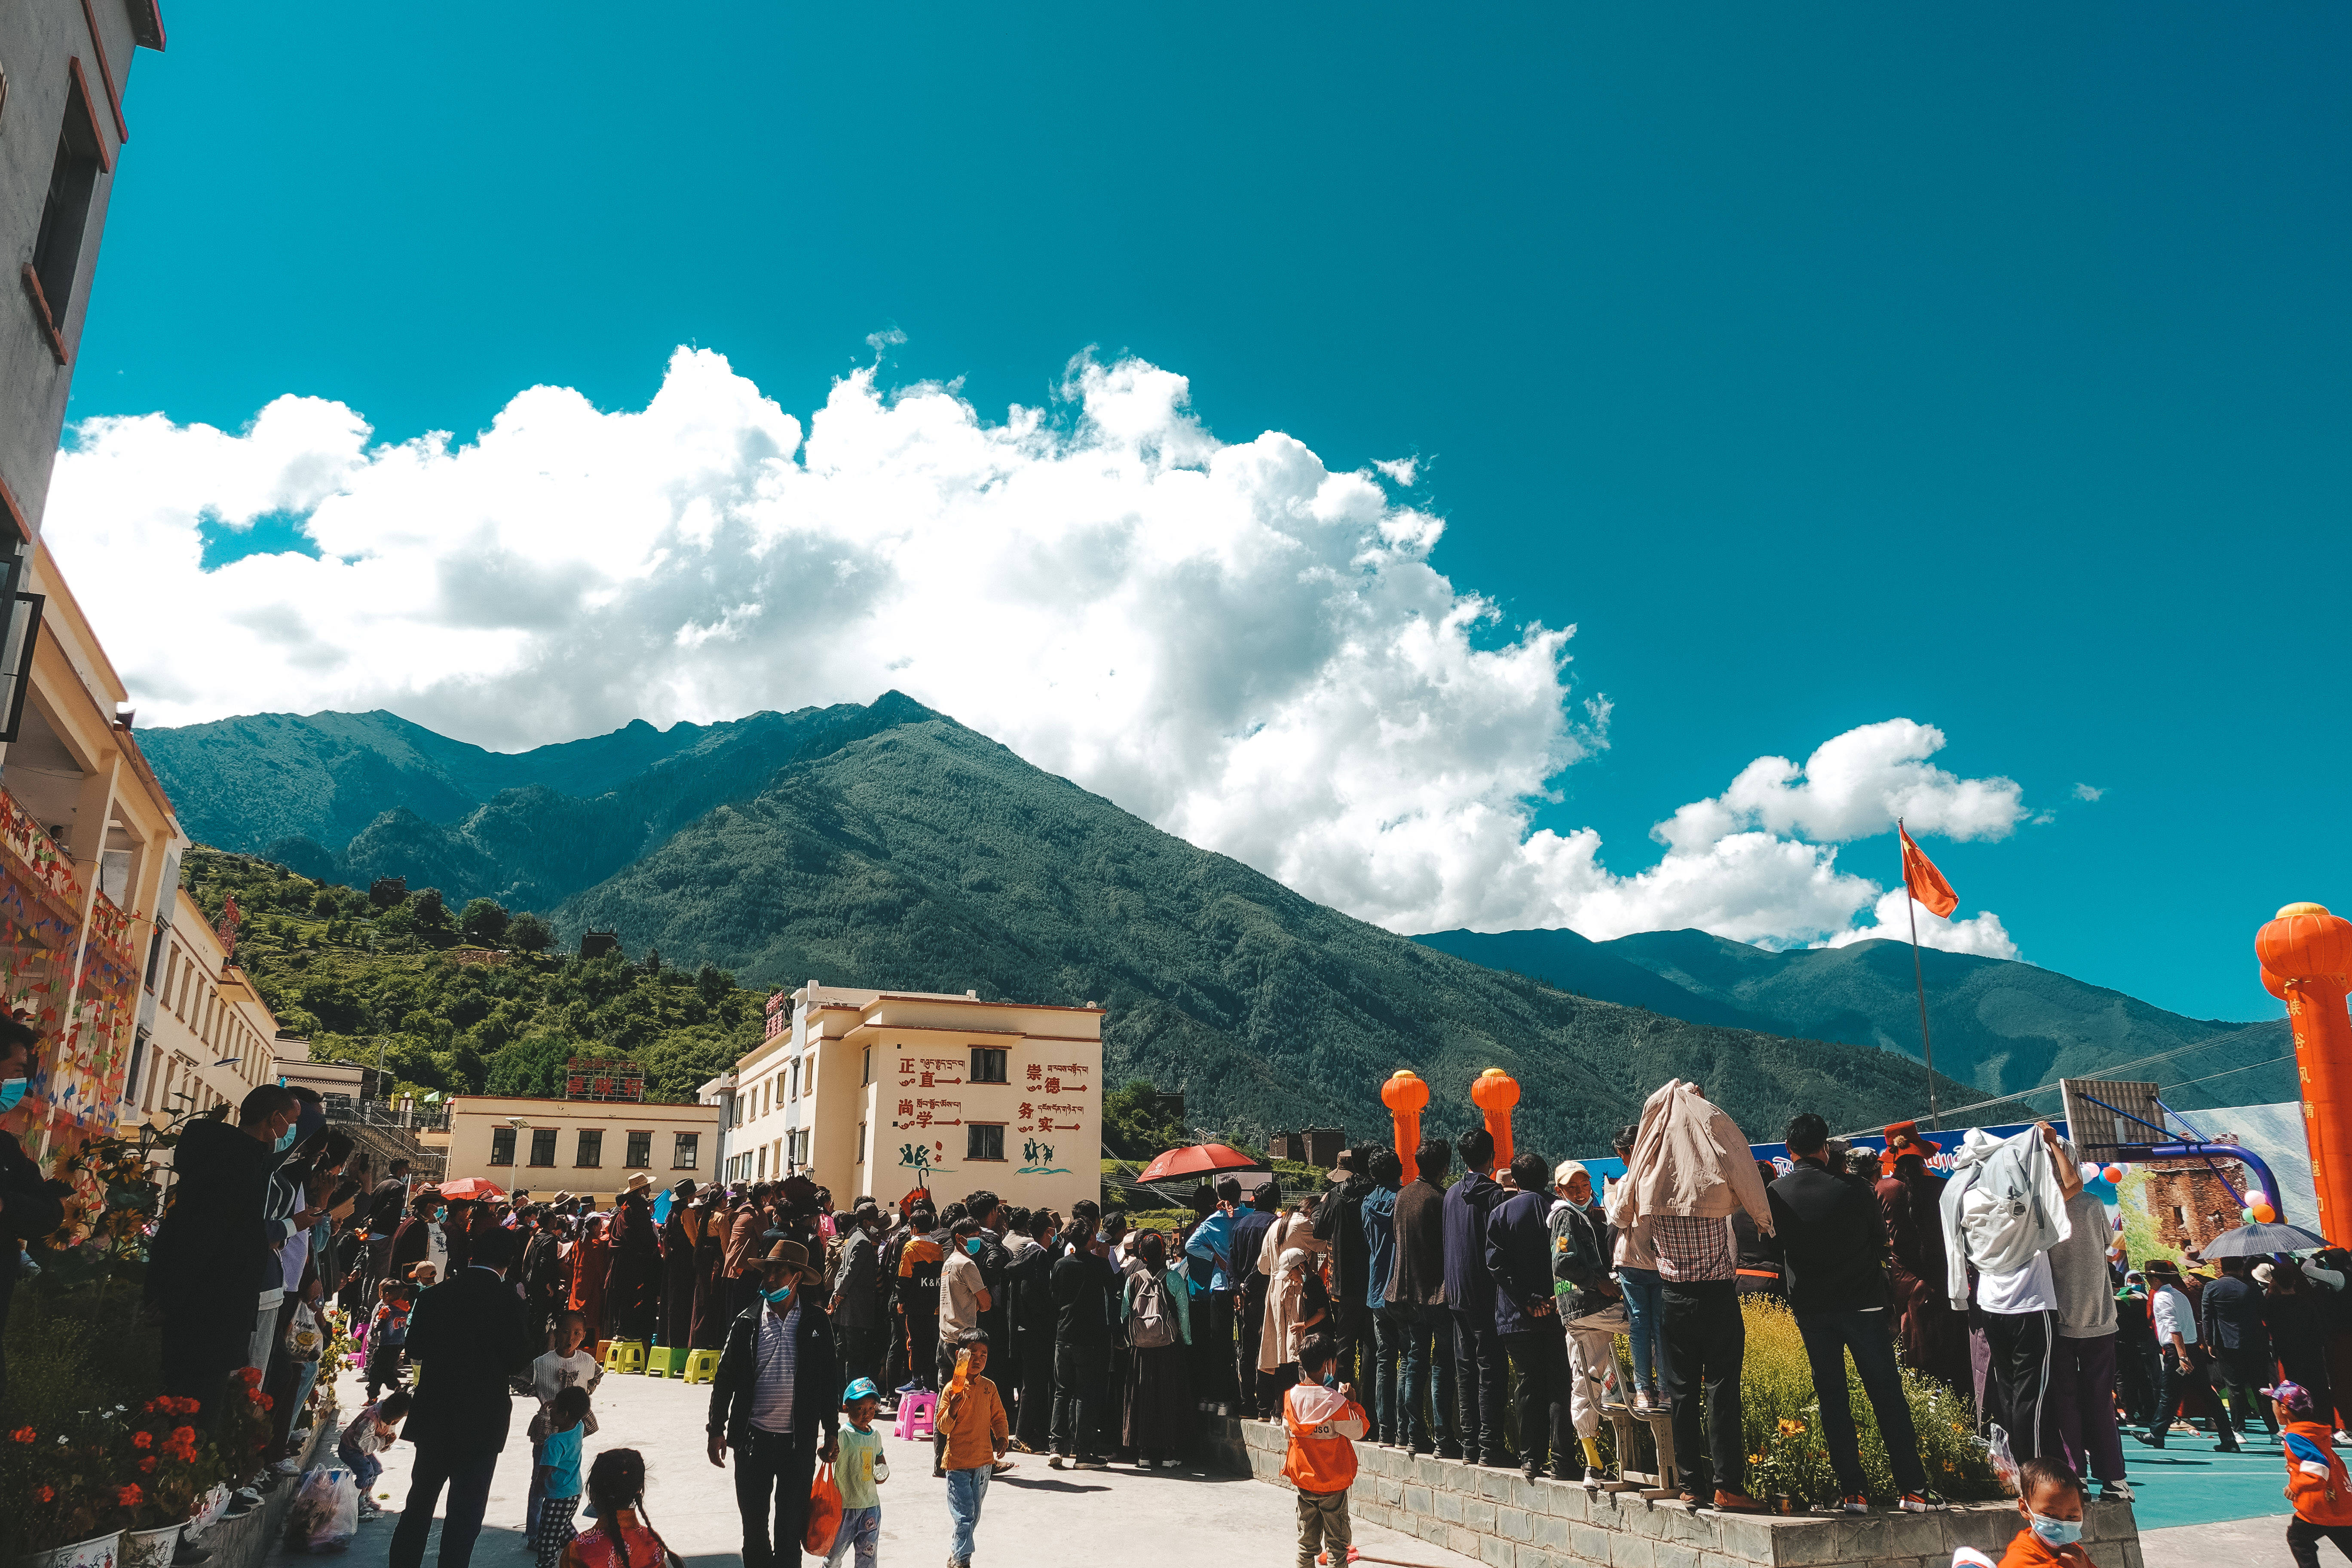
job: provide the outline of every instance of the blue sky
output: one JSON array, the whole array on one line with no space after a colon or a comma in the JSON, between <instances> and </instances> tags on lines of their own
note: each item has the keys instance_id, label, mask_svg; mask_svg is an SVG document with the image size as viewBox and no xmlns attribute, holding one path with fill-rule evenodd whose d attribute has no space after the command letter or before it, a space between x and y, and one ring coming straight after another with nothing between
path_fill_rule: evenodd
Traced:
<instances>
[{"instance_id":1,"label":"blue sky","mask_svg":"<svg viewBox=\"0 0 2352 1568\"><path fill-rule=\"evenodd\" d=\"M1189 7L1140 16L1076 6L711 8L652 32L644 7L417 7L389 13L181 2L165 56L142 55L71 416L152 414L236 428L285 392L341 400L388 438L480 428L525 386L570 385L604 409L645 405L677 344L705 346L803 417L894 328L884 380L953 379L982 411L1044 400L1076 352L1137 355L1190 378L1194 411L1222 438L1287 431L1335 469L1417 454L1420 501L1449 522L1433 563L1519 622L1573 623L1576 691L1612 702L1608 747L1560 773L1541 826L1598 828L1620 874L1658 856L1648 827L1745 766L1898 714L1942 729L1954 773L2015 778L2041 821L2000 842L1928 844L1969 907L1995 908L2029 959L2199 1016L2271 1016L2251 953L2253 929L2289 899L2352 905L2342 810L2346 664L2333 643L2347 549L2352 15L2320 6L1639 8ZM1846 845L1841 867L1891 877L1892 837Z\"/></svg>"}]
</instances>

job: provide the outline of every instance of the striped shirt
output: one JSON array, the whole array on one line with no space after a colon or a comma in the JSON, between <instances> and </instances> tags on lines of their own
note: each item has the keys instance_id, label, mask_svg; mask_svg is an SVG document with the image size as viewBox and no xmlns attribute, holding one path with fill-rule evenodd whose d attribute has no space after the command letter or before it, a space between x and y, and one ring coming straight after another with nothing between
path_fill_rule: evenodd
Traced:
<instances>
[{"instance_id":1,"label":"striped shirt","mask_svg":"<svg viewBox=\"0 0 2352 1568\"><path fill-rule=\"evenodd\" d=\"M755 1373L750 1415L752 1428L775 1435L792 1432L796 1379L797 1330L803 1307L797 1292L788 1310L780 1314L772 1306L762 1313L755 1347Z\"/></svg>"},{"instance_id":2,"label":"striped shirt","mask_svg":"<svg viewBox=\"0 0 2352 1568\"><path fill-rule=\"evenodd\" d=\"M1664 1281L1733 1280L1737 1272L1728 1221L1721 1216L1705 1218L1663 1214L1647 1216L1649 1237L1656 1256L1659 1275Z\"/></svg>"}]
</instances>

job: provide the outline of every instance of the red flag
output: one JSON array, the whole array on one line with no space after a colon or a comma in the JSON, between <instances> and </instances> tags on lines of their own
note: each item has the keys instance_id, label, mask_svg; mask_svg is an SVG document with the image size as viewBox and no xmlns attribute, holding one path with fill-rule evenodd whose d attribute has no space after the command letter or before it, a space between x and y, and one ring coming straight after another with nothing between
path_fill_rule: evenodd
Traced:
<instances>
[{"instance_id":1,"label":"red flag","mask_svg":"<svg viewBox=\"0 0 2352 1568\"><path fill-rule=\"evenodd\" d=\"M225 901L224 912L215 928L215 933L224 949L225 961L234 953L237 931L241 921L241 916L235 897L231 893Z\"/></svg>"},{"instance_id":2,"label":"red flag","mask_svg":"<svg viewBox=\"0 0 2352 1568\"><path fill-rule=\"evenodd\" d=\"M1904 877L1909 895L1938 918L1948 917L1957 907L1957 894L1948 881L1910 837L1906 829L1898 823Z\"/></svg>"}]
</instances>

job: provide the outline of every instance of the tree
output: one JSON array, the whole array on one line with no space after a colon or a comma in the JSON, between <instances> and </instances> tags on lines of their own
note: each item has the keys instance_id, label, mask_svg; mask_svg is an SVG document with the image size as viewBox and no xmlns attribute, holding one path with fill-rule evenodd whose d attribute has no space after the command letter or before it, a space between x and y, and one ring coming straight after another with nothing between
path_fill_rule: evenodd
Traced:
<instances>
[{"instance_id":1,"label":"tree","mask_svg":"<svg viewBox=\"0 0 2352 1568\"><path fill-rule=\"evenodd\" d=\"M411 895L409 904L418 926L427 929L446 928L449 921L442 893L437 889L426 888Z\"/></svg>"},{"instance_id":2,"label":"tree","mask_svg":"<svg viewBox=\"0 0 2352 1568\"><path fill-rule=\"evenodd\" d=\"M1103 1139L1123 1158L1146 1161L1170 1149L1185 1146L1192 1142L1171 1100L1181 1105L1181 1096L1164 1096L1150 1079L1133 1079L1104 1099L1102 1113Z\"/></svg>"},{"instance_id":3,"label":"tree","mask_svg":"<svg viewBox=\"0 0 2352 1568\"><path fill-rule=\"evenodd\" d=\"M461 918L461 930L467 938L486 945L495 945L507 934L510 921L509 912L500 905L487 898L476 898L466 906Z\"/></svg>"},{"instance_id":4,"label":"tree","mask_svg":"<svg viewBox=\"0 0 2352 1568\"><path fill-rule=\"evenodd\" d=\"M513 918L506 931L507 942L513 950L528 952L544 952L553 944L554 935L545 921L537 914L526 911Z\"/></svg>"},{"instance_id":5,"label":"tree","mask_svg":"<svg viewBox=\"0 0 2352 1568\"><path fill-rule=\"evenodd\" d=\"M646 972L648 975L660 975L663 967L662 960L657 948L649 946L644 964Z\"/></svg>"},{"instance_id":6,"label":"tree","mask_svg":"<svg viewBox=\"0 0 2352 1568\"><path fill-rule=\"evenodd\" d=\"M735 988L735 977L731 973L707 963L698 970L696 980L696 988L698 995L706 1005L714 1006Z\"/></svg>"},{"instance_id":7,"label":"tree","mask_svg":"<svg viewBox=\"0 0 2352 1568\"><path fill-rule=\"evenodd\" d=\"M409 894L404 878L376 878L370 885L368 899L371 905L377 910L389 910L405 901Z\"/></svg>"},{"instance_id":8,"label":"tree","mask_svg":"<svg viewBox=\"0 0 2352 1568\"><path fill-rule=\"evenodd\" d=\"M311 900L311 912L320 919L331 919L339 912L341 905L333 892L322 886L316 892Z\"/></svg>"}]
</instances>

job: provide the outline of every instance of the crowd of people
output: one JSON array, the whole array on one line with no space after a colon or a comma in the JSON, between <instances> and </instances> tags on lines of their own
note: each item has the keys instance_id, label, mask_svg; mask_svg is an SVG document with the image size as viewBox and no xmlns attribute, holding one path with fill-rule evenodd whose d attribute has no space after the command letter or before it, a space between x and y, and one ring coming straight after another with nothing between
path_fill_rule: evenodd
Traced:
<instances>
[{"instance_id":1,"label":"crowd of people","mask_svg":"<svg viewBox=\"0 0 2352 1568\"><path fill-rule=\"evenodd\" d=\"M418 1449L392 1561L414 1568L442 1489L450 1495L440 1563L465 1568L517 1394L536 1395L528 1531L548 1568L587 1553L628 1561L625 1539L574 1537L602 1341L717 1352L708 1425L710 1462L733 1468L748 1568L795 1559L819 1460L846 1465L842 1552L871 1561L875 1421L908 1397L935 1403L934 1472L947 1481L957 1561L970 1560L989 1479L1034 1454L1053 1469L1174 1466L1198 1441L1203 1411L1285 1421L1292 1436L1303 1552L1348 1544L1344 1446L1361 1441L1599 1486L1604 1412L1664 1413L1685 1501L1753 1510L1742 1426L1743 1296L1784 1300L1811 1362L1822 1438L1849 1511L1870 1509L1845 1369L1850 1357L1893 1468L1895 1509L1935 1507L1901 1380L1905 1363L1967 1393L2008 1455L2126 1497L2125 1421L2160 1448L2185 1410L2200 1408L2225 1449L2255 1420L2279 1430L2284 1387L2324 1426L2347 1387L2327 1363L2346 1327L2347 1258L2229 1260L2208 1278L2160 1259L2129 1271L2065 1142L2046 1123L2005 1140L1971 1131L1937 1174L1916 1127L1887 1128L1886 1153L1850 1150L1811 1112L1788 1122L1784 1166L1753 1160L1746 1134L1693 1083L1669 1082L1617 1136L1618 1178L1525 1152L1500 1163L1489 1131L1347 1151L1311 1192L1226 1177L1196 1192L1182 1223L1140 1228L1086 1200L1063 1213L1007 1204L990 1191L842 1205L807 1178L723 1185L633 1178L608 1208L589 1195L454 1197L394 1166L367 1192L346 1171L353 1147L305 1089L257 1088L227 1120L190 1122L175 1149L175 1198L152 1243L148 1292L161 1309L165 1393L210 1403L238 1379L269 1393L282 1456L319 1363L297 1352L299 1319L334 1296L367 1328L366 1407L342 1434L345 1461L369 1473L396 1430Z\"/></svg>"}]
</instances>

